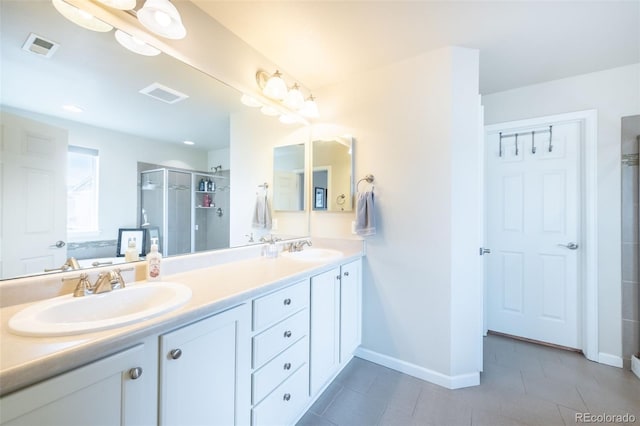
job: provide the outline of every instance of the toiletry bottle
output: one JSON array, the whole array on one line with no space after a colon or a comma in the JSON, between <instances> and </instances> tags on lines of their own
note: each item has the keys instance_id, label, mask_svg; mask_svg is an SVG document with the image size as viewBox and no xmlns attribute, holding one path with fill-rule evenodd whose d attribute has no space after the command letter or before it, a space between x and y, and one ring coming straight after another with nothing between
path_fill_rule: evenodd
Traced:
<instances>
[{"instance_id":1,"label":"toiletry bottle","mask_svg":"<svg viewBox=\"0 0 640 426\"><path fill-rule=\"evenodd\" d=\"M209 178L207 182L207 191L213 191L213 183L211 179Z\"/></svg>"},{"instance_id":2,"label":"toiletry bottle","mask_svg":"<svg viewBox=\"0 0 640 426\"><path fill-rule=\"evenodd\" d=\"M125 261L127 262L138 261L139 259L139 255L138 250L136 246L136 242L134 238L129 238L128 243L128 247L125 252Z\"/></svg>"},{"instance_id":3,"label":"toiletry bottle","mask_svg":"<svg viewBox=\"0 0 640 426\"><path fill-rule=\"evenodd\" d=\"M151 247L150 252L146 255L147 263L147 281L157 281L161 280L161 266L162 256L158 249L157 238L153 238Z\"/></svg>"},{"instance_id":4,"label":"toiletry bottle","mask_svg":"<svg viewBox=\"0 0 640 426\"><path fill-rule=\"evenodd\" d=\"M203 178L202 177L199 183L199 191L204 191L206 190L206 186L205 182Z\"/></svg>"}]
</instances>

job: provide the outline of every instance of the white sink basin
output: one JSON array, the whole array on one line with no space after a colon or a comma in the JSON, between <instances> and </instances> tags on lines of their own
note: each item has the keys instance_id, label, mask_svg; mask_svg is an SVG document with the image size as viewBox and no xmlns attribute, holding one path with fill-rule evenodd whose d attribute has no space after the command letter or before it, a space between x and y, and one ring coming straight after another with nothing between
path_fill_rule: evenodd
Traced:
<instances>
[{"instance_id":1,"label":"white sink basin","mask_svg":"<svg viewBox=\"0 0 640 426\"><path fill-rule=\"evenodd\" d=\"M332 261L343 257L343 253L337 250L332 249L318 248L308 248L301 251L295 252L283 252L282 256L290 258L296 260L310 262L321 262Z\"/></svg>"},{"instance_id":2,"label":"white sink basin","mask_svg":"<svg viewBox=\"0 0 640 426\"><path fill-rule=\"evenodd\" d=\"M92 332L122 326L154 317L175 309L186 303L191 297L192 293L190 288L182 284L169 282L153 282L133 285L106 293L81 297L74 297L70 294L36 303L16 313L9 321L8 326L12 333L25 336L65 336Z\"/></svg>"}]
</instances>

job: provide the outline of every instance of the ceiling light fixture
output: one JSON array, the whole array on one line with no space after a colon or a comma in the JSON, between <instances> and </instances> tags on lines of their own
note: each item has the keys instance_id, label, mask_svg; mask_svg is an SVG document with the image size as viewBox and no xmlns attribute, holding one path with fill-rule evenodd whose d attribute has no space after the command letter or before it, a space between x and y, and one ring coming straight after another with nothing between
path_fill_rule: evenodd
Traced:
<instances>
[{"instance_id":1,"label":"ceiling light fixture","mask_svg":"<svg viewBox=\"0 0 640 426\"><path fill-rule=\"evenodd\" d=\"M135 8L136 4L136 0L96 0L108 6L116 9L125 10L131 10Z\"/></svg>"},{"instance_id":2,"label":"ceiling light fixture","mask_svg":"<svg viewBox=\"0 0 640 426\"><path fill-rule=\"evenodd\" d=\"M65 18L86 29L99 32L108 32L112 30L112 26L96 18L88 12L71 5L61 0L52 0L52 3L58 12L64 16Z\"/></svg>"},{"instance_id":3,"label":"ceiling light fixture","mask_svg":"<svg viewBox=\"0 0 640 426\"><path fill-rule=\"evenodd\" d=\"M115 30L115 37L119 44L120 44L127 49L135 53L146 56L155 56L160 54L162 52L160 50L133 36L121 30Z\"/></svg>"},{"instance_id":4,"label":"ceiling light fixture","mask_svg":"<svg viewBox=\"0 0 640 426\"><path fill-rule=\"evenodd\" d=\"M319 118L319 113L318 108L313 95L310 95L308 99L304 103L304 105L300 111L300 114L306 117L311 118Z\"/></svg>"},{"instance_id":5,"label":"ceiling light fixture","mask_svg":"<svg viewBox=\"0 0 640 426\"><path fill-rule=\"evenodd\" d=\"M186 29L183 24L179 13L175 6L167 0L146 0L145 4L137 13L137 18L145 27L158 35L171 39L183 39L186 35Z\"/></svg>"}]
</instances>

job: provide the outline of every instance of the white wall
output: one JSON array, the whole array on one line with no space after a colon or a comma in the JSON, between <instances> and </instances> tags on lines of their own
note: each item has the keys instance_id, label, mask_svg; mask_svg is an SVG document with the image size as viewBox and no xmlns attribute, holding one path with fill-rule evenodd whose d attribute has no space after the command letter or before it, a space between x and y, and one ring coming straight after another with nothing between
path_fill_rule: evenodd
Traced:
<instances>
[{"instance_id":1,"label":"white wall","mask_svg":"<svg viewBox=\"0 0 640 426\"><path fill-rule=\"evenodd\" d=\"M627 66L520 88L484 96L485 124L490 124L582 110L597 109L598 115L598 195L598 263L599 353L618 357L622 356L621 337L621 154L620 148L621 134L621 117L640 113L640 64Z\"/></svg>"},{"instance_id":2,"label":"white wall","mask_svg":"<svg viewBox=\"0 0 640 426\"><path fill-rule=\"evenodd\" d=\"M466 233L465 221L472 221L480 205L473 195L478 163L475 159L478 140L478 51L459 48L445 48L363 74L356 78L320 91L317 98L322 100L322 116L356 138L356 180L370 173L375 175L377 235L367 238L367 255L364 267L363 347L399 366L404 365L408 372L448 386L469 385L457 380L466 375L477 377L482 350L481 334L482 314L481 285L458 270L477 260L477 233ZM327 232L348 234L353 214L318 214L312 215L312 235L322 235Z\"/></svg>"}]
</instances>

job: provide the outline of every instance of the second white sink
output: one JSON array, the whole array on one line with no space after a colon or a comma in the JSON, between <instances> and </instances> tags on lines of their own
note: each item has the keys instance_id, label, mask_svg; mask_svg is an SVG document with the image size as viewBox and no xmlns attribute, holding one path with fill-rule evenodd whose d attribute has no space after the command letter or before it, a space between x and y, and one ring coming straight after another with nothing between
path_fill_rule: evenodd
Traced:
<instances>
[{"instance_id":1,"label":"second white sink","mask_svg":"<svg viewBox=\"0 0 640 426\"><path fill-rule=\"evenodd\" d=\"M86 333L122 326L154 317L178 308L186 303L191 297L192 293L190 288L182 284L169 282L153 282L133 285L106 293L81 297L74 297L70 294L38 302L16 313L9 321L9 328L12 333L25 336L62 336Z\"/></svg>"},{"instance_id":2,"label":"second white sink","mask_svg":"<svg viewBox=\"0 0 640 426\"><path fill-rule=\"evenodd\" d=\"M343 253L337 250L332 249L318 248L308 248L301 251L293 252L283 252L282 256L301 261L312 262L328 261L332 261L343 257Z\"/></svg>"}]
</instances>

